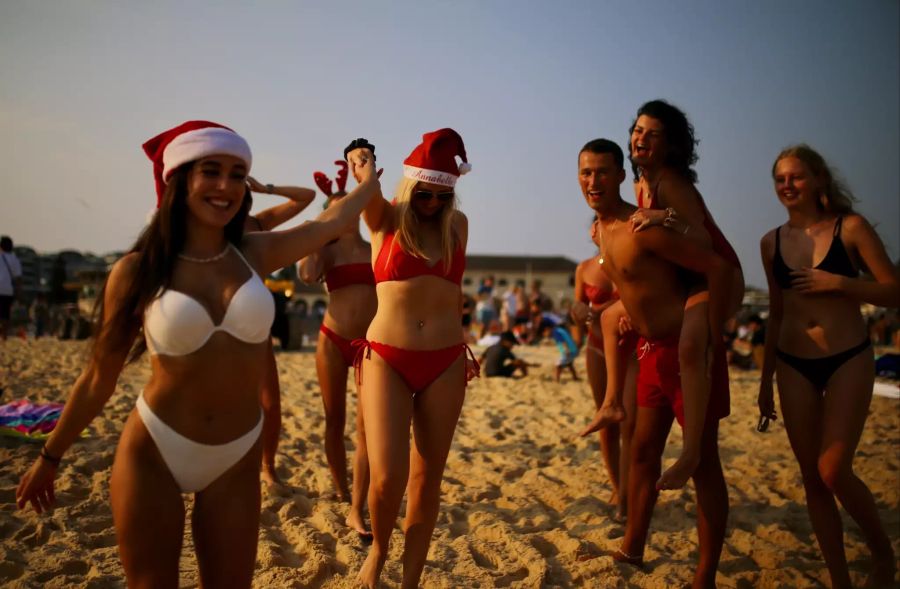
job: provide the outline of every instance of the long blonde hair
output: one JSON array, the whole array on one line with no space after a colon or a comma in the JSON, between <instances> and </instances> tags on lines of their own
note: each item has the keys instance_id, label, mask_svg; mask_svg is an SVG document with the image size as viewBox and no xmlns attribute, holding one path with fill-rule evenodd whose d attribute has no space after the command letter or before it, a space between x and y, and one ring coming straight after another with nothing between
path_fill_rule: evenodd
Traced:
<instances>
[{"instance_id":1,"label":"long blonde hair","mask_svg":"<svg viewBox=\"0 0 900 589\"><path fill-rule=\"evenodd\" d=\"M779 161L788 157L793 157L798 159L806 166L816 179L820 180L822 184L822 193L817 204L824 211L841 215L854 213L853 204L857 200L845 183L838 177L820 154L808 145L803 143L787 147L780 153L773 164L772 175L774 179L776 167Z\"/></svg>"},{"instance_id":2,"label":"long blonde hair","mask_svg":"<svg viewBox=\"0 0 900 589\"><path fill-rule=\"evenodd\" d=\"M403 177L399 183L394 204L398 221L395 231L395 240L406 253L422 259L427 259L419 240L418 229L418 220L411 206L412 195L419 181ZM445 272L449 272L452 262L453 255L459 238L453 230L453 217L456 210L457 198L455 194L453 199L444 204L440 214L441 242L442 261Z\"/></svg>"}]
</instances>

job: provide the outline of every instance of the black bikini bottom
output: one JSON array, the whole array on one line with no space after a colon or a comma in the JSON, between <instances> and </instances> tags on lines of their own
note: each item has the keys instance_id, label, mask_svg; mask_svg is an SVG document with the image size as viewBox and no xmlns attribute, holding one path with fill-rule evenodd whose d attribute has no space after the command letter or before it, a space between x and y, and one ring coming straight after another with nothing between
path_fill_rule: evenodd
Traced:
<instances>
[{"instance_id":1,"label":"black bikini bottom","mask_svg":"<svg viewBox=\"0 0 900 589\"><path fill-rule=\"evenodd\" d=\"M801 358L776 349L776 356L802 375L815 387L817 391L822 392L833 374L846 362L871 346L871 341L867 337L863 342L849 349L829 356L818 358Z\"/></svg>"}]
</instances>

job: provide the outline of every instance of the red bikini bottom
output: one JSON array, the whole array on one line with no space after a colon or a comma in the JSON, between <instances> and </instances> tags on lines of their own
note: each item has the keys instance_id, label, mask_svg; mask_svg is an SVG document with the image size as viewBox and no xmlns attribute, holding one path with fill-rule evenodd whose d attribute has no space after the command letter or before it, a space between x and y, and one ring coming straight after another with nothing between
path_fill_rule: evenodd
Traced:
<instances>
[{"instance_id":1,"label":"red bikini bottom","mask_svg":"<svg viewBox=\"0 0 900 589\"><path fill-rule=\"evenodd\" d=\"M373 349L399 375L411 390L414 396L425 389L447 370L460 354L468 353L478 370L479 366L471 349L464 343L457 344L446 348L434 350L408 350L373 341L362 339L356 339L351 343L356 350L354 365L357 376L357 384L361 384L362 374L362 362L364 358L369 358Z\"/></svg>"},{"instance_id":2,"label":"red bikini bottom","mask_svg":"<svg viewBox=\"0 0 900 589\"><path fill-rule=\"evenodd\" d=\"M588 346L585 348L592 348L598 352L602 356L604 356L604 352L603 341L601 337L595 334L593 330L589 328L587 331Z\"/></svg>"},{"instance_id":3,"label":"red bikini bottom","mask_svg":"<svg viewBox=\"0 0 900 589\"><path fill-rule=\"evenodd\" d=\"M348 367L353 366L356 354L352 341L338 334L323 324L320 327L320 332L327 336L335 345L339 350L345 362Z\"/></svg>"}]
</instances>

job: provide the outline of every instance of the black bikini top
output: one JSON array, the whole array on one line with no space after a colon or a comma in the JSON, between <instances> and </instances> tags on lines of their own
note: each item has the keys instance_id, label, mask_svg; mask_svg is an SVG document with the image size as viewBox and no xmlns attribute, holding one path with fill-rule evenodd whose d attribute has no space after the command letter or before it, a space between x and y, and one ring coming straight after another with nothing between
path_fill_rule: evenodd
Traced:
<instances>
[{"instance_id":1,"label":"black bikini top","mask_svg":"<svg viewBox=\"0 0 900 589\"><path fill-rule=\"evenodd\" d=\"M836 221L831 244L825 258L814 268L831 273L854 278L858 276L858 272L850 258L840 236L843 217L841 216ZM780 227L777 227L776 234L775 251L772 270L776 282L781 289L790 289L793 280L790 273L794 270L787 266L782 257L780 249Z\"/></svg>"}]
</instances>

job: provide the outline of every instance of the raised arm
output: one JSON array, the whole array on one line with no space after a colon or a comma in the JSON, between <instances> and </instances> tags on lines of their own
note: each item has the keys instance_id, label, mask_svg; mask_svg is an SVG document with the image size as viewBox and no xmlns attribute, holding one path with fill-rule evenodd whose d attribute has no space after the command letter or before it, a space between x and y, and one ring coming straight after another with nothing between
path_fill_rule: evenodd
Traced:
<instances>
[{"instance_id":1,"label":"raised arm","mask_svg":"<svg viewBox=\"0 0 900 589\"><path fill-rule=\"evenodd\" d=\"M360 183L353 191L330 206L315 219L296 227L282 231L253 233L246 236L244 246L258 266L257 270L266 274L289 265L319 249L328 242L338 237L351 224L357 221L360 214L369 202L380 190L380 186L372 157L366 158L360 149L348 154L349 163L354 176L360 179Z\"/></svg>"},{"instance_id":2,"label":"raised arm","mask_svg":"<svg viewBox=\"0 0 900 589\"><path fill-rule=\"evenodd\" d=\"M264 210L254 216L257 220L262 231L269 231L294 217L305 209L313 200L315 196L315 190L307 188L294 186L278 186L270 184L263 184L254 178L249 176L247 182L252 192L272 194L287 197L288 201Z\"/></svg>"},{"instance_id":3,"label":"raised arm","mask_svg":"<svg viewBox=\"0 0 900 589\"><path fill-rule=\"evenodd\" d=\"M370 232L374 233L382 231L386 222L390 217L392 206L384 197L379 183L378 189L376 193L369 202L363 213L363 218ZM360 154L374 162L374 156L371 150L364 148L359 148L349 153L348 158L352 153ZM352 169L353 175L357 182L362 181L357 171ZM379 177L382 170L378 170Z\"/></svg>"},{"instance_id":4,"label":"raised arm","mask_svg":"<svg viewBox=\"0 0 900 589\"><path fill-rule=\"evenodd\" d=\"M883 244L872 226L861 215L849 215L844 218L842 236L845 243L858 253L859 258L874 280L866 278L850 278L820 270L807 268L792 272L792 287L805 294L835 292L858 301L884 307L900 307L900 277L897 267L893 265L887 255Z\"/></svg>"},{"instance_id":5,"label":"raised arm","mask_svg":"<svg viewBox=\"0 0 900 589\"><path fill-rule=\"evenodd\" d=\"M117 349L106 349L102 347L103 331L109 324L108 318L113 316L120 308L127 286L133 281L137 267L135 254L130 254L117 262L110 273L104 295L104 322L100 330L99 341L87 367L77 379L69 395L57 425L48 438L42 450L41 455L23 476L16 491L17 507L22 508L29 502L38 514L51 507L55 500L53 485L59 461L79 435L100 412L114 391L117 380L140 326L136 324Z\"/></svg>"}]
</instances>

